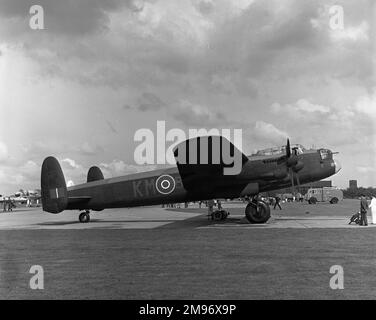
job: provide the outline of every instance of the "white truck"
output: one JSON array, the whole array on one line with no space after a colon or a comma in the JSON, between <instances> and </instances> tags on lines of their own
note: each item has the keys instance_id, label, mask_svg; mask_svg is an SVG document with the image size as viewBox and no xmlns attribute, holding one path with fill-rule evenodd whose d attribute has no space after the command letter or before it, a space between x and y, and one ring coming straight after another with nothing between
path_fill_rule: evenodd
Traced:
<instances>
[{"instance_id":1,"label":"white truck","mask_svg":"<svg viewBox=\"0 0 376 320\"><path fill-rule=\"evenodd\" d=\"M335 204L342 200L343 200L343 191L335 187L323 187L321 188L310 188L307 192L305 196L305 200L307 200L310 204L314 204L318 202L330 202L331 204Z\"/></svg>"}]
</instances>

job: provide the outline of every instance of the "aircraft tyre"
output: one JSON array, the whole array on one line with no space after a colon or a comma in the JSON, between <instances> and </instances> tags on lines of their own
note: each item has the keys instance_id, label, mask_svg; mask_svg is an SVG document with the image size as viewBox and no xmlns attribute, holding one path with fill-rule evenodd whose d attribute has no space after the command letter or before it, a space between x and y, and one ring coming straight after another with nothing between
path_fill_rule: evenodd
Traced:
<instances>
[{"instance_id":1,"label":"aircraft tyre","mask_svg":"<svg viewBox=\"0 0 376 320\"><path fill-rule=\"evenodd\" d=\"M249 202L245 210L245 214L247 219L250 223L259 224L265 223L269 220L270 216L270 208L268 204L263 201L257 201L257 205L255 202Z\"/></svg>"},{"instance_id":2,"label":"aircraft tyre","mask_svg":"<svg viewBox=\"0 0 376 320\"><path fill-rule=\"evenodd\" d=\"M79 221L82 223L86 223L90 221L90 214L87 212L83 212L81 213L80 213L79 217Z\"/></svg>"}]
</instances>

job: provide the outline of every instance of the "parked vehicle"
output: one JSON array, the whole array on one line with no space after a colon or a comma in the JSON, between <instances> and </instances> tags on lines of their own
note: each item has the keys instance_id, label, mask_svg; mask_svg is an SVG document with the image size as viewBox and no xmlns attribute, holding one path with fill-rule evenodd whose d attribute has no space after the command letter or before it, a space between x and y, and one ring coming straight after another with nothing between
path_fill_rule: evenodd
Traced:
<instances>
[{"instance_id":1,"label":"parked vehicle","mask_svg":"<svg viewBox=\"0 0 376 320\"><path fill-rule=\"evenodd\" d=\"M343 191L335 187L323 187L321 188L310 188L307 192L305 196L305 200L307 200L310 204L314 204L318 202L329 202L333 204L335 204L342 200L343 200Z\"/></svg>"}]
</instances>

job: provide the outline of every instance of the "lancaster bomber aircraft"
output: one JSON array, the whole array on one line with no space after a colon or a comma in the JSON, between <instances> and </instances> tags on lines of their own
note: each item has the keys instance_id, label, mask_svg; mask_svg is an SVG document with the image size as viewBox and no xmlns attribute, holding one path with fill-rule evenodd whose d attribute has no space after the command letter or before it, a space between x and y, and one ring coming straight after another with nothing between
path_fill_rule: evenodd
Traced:
<instances>
[{"instance_id":1,"label":"lancaster bomber aircraft","mask_svg":"<svg viewBox=\"0 0 376 320\"><path fill-rule=\"evenodd\" d=\"M270 206L256 197L259 193L311 182L326 178L338 172L341 168L339 162L333 159L333 152L327 149L312 149L308 150L299 145L291 146L287 139L287 145L277 150L264 150L250 156L245 155L235 147L232 143L222 136L206 136L187 140L179 144L174 150L174 154L177 166L173 167L107 179L105 179L100 169L95 166L89 169L86 183L67 188L62 170L57 160L53 157L47 157L42 164L41 179L42 198L43 210L55 214L67 210L80 210L79 218L80 222L90 222L90 210L99 211L108 208L132 207L204 200L223 198L229 199L245 197L253 197L245 209L245 217L252 223L265 223L270 217ZM240 159L240 170L234 174L225 174L225 169L232 166L224 160L227 151L227 159ZM214 152L216 145L220 145L220 155ZM188 161L194 158L196 162ZM203 153L202 145L206 148Z\"/></svg>"}]
</instances>

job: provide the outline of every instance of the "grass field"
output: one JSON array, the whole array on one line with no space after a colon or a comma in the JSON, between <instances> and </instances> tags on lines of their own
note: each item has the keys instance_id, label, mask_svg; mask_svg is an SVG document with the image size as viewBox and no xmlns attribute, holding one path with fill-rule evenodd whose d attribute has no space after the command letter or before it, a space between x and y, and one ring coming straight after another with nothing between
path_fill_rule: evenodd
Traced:
<instances>
[{"instance_id":1,"label":"grass field","mask_svg":"<svg viewBox=\"0 0 376 320\"><path fill-rule=\"evenodd\" d=\"M376 299L376 238L375 229L358 228L350 229L299 229L225 230L221 229L203 230L182 227L179 221L176 228L171 227L146 230L26 230L0 231L0 257L0 299L32 299L37 298L72 299L240 299ZM29 289L30 267L36 264L44 267L45 289L38 291ZM330 266L338 264L344 268L345 290L333 290L329 288Z\"/></svg>"}]
</instances>

